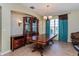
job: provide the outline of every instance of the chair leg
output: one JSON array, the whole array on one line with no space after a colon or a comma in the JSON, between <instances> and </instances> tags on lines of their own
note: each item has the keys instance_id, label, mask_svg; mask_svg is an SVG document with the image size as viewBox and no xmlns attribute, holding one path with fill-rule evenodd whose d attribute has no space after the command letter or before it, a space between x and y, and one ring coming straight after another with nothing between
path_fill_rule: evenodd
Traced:
<instances>
[{"instance_id":1,"label":"chair leg","mask_svg":"<svg viewBox=\"0 0 79 59\"><path fill-rule=\"evenodd\" d=\"M41 56L43 56L43 51L40 51Z\"/></svg>"},{"instance_id":2,"label":"chair leg","mask_svg":"<svg viewBox=\"0 0 79 59\"><path fill-rule=\"evenodd\" d=\"M78 55L79 57L79 53L78 51Z\"/></svg>"},{"instance_id":3,"label":"chair leg","mask_svg":"<svg viewBox=\"0 0 79 59\"><path fill-rule=\"evenodd\" d=\"M39 49L35 46L34 45L32 52L34 52L38 50Z\"/></svg>"},{"instance_id":4,"label":"chair leg","mask_svg":"<svg viewBox=\"0 0 79 59\"><path fill-rule=\"evenodd\" d=\"M52 44L54 44L54 41L52 39Z\"/></svg>"},{"instance_id":5,"label":"chair leg","mask_svg":"<svg viewBox=\"0 0 79 59\"><path fill-rule=\"evenodd\" d=\"M33 52L37 51L35 50L35 49L31 51Z\"/></svg>"},{"instance_id":6,"label":"chair leg","mask_svg":"<svg viewBox=\"0 0 79 59\"><path fill-rule=\"evenodd\" d=\"M41 56L43 56L43 49L44 51L43 47L40 47L39 50Z\"/></svg>"}]
</instances>

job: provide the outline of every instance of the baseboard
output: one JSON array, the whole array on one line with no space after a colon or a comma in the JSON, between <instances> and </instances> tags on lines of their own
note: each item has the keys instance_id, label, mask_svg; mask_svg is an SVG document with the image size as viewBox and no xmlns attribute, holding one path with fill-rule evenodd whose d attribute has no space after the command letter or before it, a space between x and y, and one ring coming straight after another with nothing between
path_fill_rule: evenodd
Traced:
<instances>
[{"instance_id":1,"label":"baseboard","mask_svg":"<svg viewBox=\"0 0 79 59\"><path fill-rule=\"evenodd\" d=\"M11 50L7 50L9 51L1 52L1 56L2 56L10 52L11 52Z\"/></svg>"}]
</instances>

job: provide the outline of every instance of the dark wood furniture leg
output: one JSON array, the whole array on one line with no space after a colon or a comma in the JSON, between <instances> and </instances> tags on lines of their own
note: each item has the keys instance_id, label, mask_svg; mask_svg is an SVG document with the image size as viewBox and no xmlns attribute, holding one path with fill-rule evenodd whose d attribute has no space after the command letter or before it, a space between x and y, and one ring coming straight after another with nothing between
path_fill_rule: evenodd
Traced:
<instances>
[{"instance_id":1,"label":"dark wood furniture leg","mask_svg":"<svg viewBox=\"0 0 79 59\"><path fill-rule=\"evenodd\" d=\"M54 42L55 41L51 40L52 44L54 44Z\"/></svg>"},{"instance_id":2,"label":"dark wood furniture leg","mask_svg":"<svg viewBox=\"0 0 79 59\"><path fill-rule=\"evenodd\" d=\"M41 49L40 54L42 57L43 55L43 51Z\"/></svg>"},{"instance_id":3,"label":"dark wood furniture leg","mask_svg":"<svg viewBox=\"0 0 79 59\"><path fill-rule=\"evenodd\" d=\"M33 47L32 53L33 52L37 51L37 47L35 47L37 46Z\"/></svg>"},{"instance_id":4,"label":"dark wood furniture leg","mask_svg":"<svg viewBox=\"0 0 79 59\"><path fill-rule=\"evenodd\" d=\"M79 57L79 53L78 51L78 55Z\"/></svg>"},{"instance_id":5,"label":"dark wood furniture leg","mask_svg":"<svg viewBox=\"0 0 79 59\"><path fill-rule=\"evenodd\" d=\"M44 50L43 46L39 45L35 45L34 50L33 48L32 52L39 51L41 56L43 56L43 50Z\"/></svg>"}]
</instances>

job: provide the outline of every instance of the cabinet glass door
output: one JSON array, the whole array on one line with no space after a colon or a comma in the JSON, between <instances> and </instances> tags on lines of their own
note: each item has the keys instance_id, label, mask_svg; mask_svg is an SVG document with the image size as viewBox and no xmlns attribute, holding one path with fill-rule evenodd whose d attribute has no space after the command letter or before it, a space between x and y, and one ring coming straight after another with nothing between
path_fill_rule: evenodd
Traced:
<instances>
[{"instance_id":1,"label":"cabinet glass door","mask_svg":"<svg viewBox=\"0 0 79 59\"><path fill-rule=\"evenodd\" d=\"M29 33L30 31L30 17L27 17L27 18L25 22L25 29L26 33Z\"/></svg>"},{"instance_id":2,"label":"cabinet glass door","mask_svg":"<svg viewBox=\"0 0 79 59\"><path fill-rule=\"evenodd\" d=\"M32 22L32 31L33 33L37 33L37 19L35 17Z\"/></svg>"}]
</instances>

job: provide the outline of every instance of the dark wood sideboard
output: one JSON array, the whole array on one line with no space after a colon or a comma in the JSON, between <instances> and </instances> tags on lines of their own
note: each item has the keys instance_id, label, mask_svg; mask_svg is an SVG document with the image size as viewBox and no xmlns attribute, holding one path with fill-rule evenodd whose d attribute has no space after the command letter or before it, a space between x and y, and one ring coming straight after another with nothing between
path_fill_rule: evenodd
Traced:
<instances>
[{"instance_id":1,"label":"dark wood sideboard","mask_svg":"<svg viewBox=\"0 0 79 59\"><path fill-rule=\"evenodd\" d=\"M19 35L17 36L11 36L11 50L13 51L18 48L24 46L26 41L25 40L23 35Z\"/></svg>"}]
</instances>

